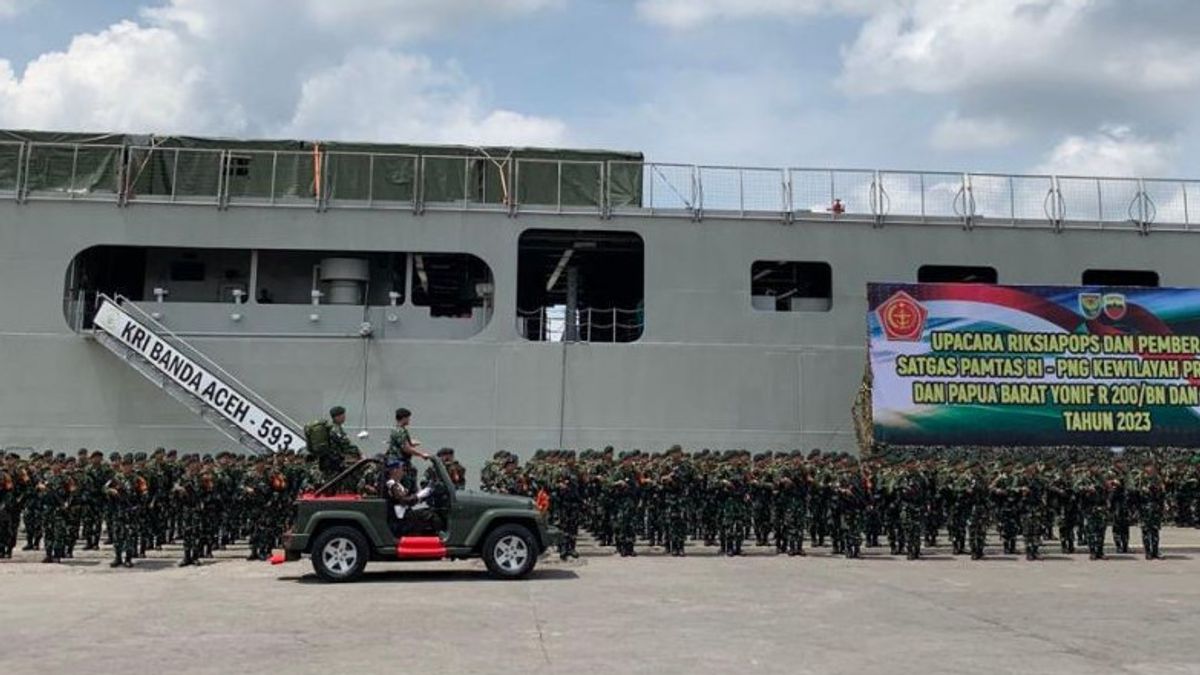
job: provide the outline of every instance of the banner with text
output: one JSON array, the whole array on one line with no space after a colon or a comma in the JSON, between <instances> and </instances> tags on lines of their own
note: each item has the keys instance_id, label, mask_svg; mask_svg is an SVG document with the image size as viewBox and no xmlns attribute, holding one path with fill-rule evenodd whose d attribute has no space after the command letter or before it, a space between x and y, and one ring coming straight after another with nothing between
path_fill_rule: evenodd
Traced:
<instances>
[{"instance_id":1,"label":"banner with text","mask_svg":"<svg viewBox=\"0 0 1200 675\"><path fill-rule=\"evenodd\" d=\"M139 354L180 387L197 397L200 401L275 452L304 449L303 437L259 406L241 396L235 389L178 351L111 301L105 299L94 319L94 325Z\"/></svg>"},{"instance_id":2,"label":"banner with text","mask_svg":"<svg viewBox=\"0 0 1200 675\"><path fill-rule=\"evenodd\" d=\"M1101 287L1004 286L979 284L879 284L868 284L868 333L873 382L872 402L875 441L898 445L1061 446L1200 445L1200 289Z\"/></svg>"}]
</instances>

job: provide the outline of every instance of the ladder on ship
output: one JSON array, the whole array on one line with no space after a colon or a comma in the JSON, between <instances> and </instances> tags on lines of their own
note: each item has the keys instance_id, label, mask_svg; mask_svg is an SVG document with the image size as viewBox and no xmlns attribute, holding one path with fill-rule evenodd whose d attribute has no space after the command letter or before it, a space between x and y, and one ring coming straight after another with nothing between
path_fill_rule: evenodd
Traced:
<instances>
[{"instance_id":1,"label":"ladder on ship","mask_svg":"<svg viewBox=\"0 0 1200 675\"><path fill-rule=\"evenodd\" d=\"M142 376L171 396L229 439L257 454L266 454L291 450L304 450L304 437L298 424L134 303L121 295L100 295L93 325L93 334L97 342L116 355Z\"/></svg>"}]
</instances>

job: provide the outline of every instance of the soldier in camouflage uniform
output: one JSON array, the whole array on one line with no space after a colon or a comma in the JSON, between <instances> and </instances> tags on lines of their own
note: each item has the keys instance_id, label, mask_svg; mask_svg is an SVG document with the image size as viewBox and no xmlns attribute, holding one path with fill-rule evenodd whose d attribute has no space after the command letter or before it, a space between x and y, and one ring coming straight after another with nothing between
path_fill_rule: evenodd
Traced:
<instances>
[{"instance_id":1,"label":"soldier in camouflage uniform","mask_svg":"<svg viewBox=\"0 0 1200 675\"><path fill-rule=\"evenodd\" d=\"M107 483L105 489L112 515L111 521L114 558L111 567L132 567L137 543L137 535L135 527L136 512L135 489L135 478L132 457L126 457L121 460L117 471Z\"/></svg>"},{"instance_id":2,"label":"soldier in camouflage uniform","mask_svg":"<svg viewBox=\"0 0 1200 675\"><path fill-rule=\"evenodd\" d=\"M690 509L690 487L693 479L694 471L690 461L684 457L681 446L676 445L669 449L657 480L658 489L662 500L664 512L664 543L667 553L676 557L684 556L688 530L688 513Z\"/></svg>"},{"instance_id":3,"label":"soldier in camouflage uniform","mask_svg":"<svg viewBox=\"0 0 1200 675\"><path fill-rule=\"evenodd\" d=\"M742 451L734 451L728 455L727 460L718 474L718 488L720 492L720 535L721 552L728 556L742 556L742 546L749 533L752 516L751 511L751 498L748 481L748 467L749 453Z\"/></svg>"},{"instance_id":4,"label":"soldier in camouflage uniform","mask_svg":"<svg viewBox=\"0 0 1200 675\"><path fill-rule=\"evenodd\" d=\"M335 406L329 410L329 419L316 421L305 427L307 450L315 459L322 474L323 482L328 482L345 470L347 456L359 450L350 440L344 429L346 410L343 406Z\"/></svg>"},{"instance_id":5,"label":"soldier in camouflage uniform","mask_svg":"<svg viewBox=\"0 0 1200 675\"><path fill-rule=\"evenodd\" d=\"M1141 526L1144 557L1148 560L1162 558L1159 548L1160 531L1166 506L1165 487L1157 466L1149 462L1134 478L1132 488L1136 496L1137 510Z\"/></svg>"},{"instance_id":6,"label":"soldier in camouflage uniform","mask_svg":"<svg viewBox=\"0 0 1200 675\"><path fill-rule=\"evenodd\" d=\"M1017 480L1017 488L1021 512L1020 516L1024 543L1026 560L1040 560L1041 556L1039 552L1043 530L1041 519L1043 512L1045 496L1045 487L1038 466L1032 464L1027 466L1024 472Z\"/></svg>"},{"instance_id":7,"label":"soldier in camouflage uniform","mask_svg":"<svg viewBox=\"0 0 1200 675\"><path fill-rule=\"evenodd\" d=\"M989 524L990 506L990 496L989 483L981 468L976 466L968 469L968 476L963 483L959 492L960 499L964 500L968 521L968 544L972 560L982 560L985 554L986 538Z\"/></svg>"},{"instance_id":8,"label":"soldier in camouflage uniform","mask_svg":"<svg viewBox=\"0 0 1200 675\"><path fill-rule=\"evenodd\" d=\"M770 475L769 464L771 460L771 453L761 453L754 456L752 465L747 476L747 488L749 493L751 506L751 518L753 525L755 545L762 547L768 545L772 529L772 500L773 481Z\"/></svg>"},{"instance_id":9,"label":"soldier in camouflage uniform","mask_svg":"<svg viewBox=\"0 0 1200 675\"><path fill-rule=\"evenodd\" d=\"M1047 495L1053 506L1053 512L1058 519L1058 531L1060 548L1062 553L1071 554L1075 552L1075 531L1078 525L1079 517L1079 508L1071 478L1065 470L1058 470L1050 478L1047 488Z\"/></svg>"},{"instance_id":10,"label":"soldier in camouflage uniform","mask_svg":"<svg viewBox=\"0 0 1200 675\"><path fill-rule=\"evenodd\" d=\"M456 489L460 490L465 489L467 480L466 475L466 469L455 457L455 452L453 448L443 447L437 451L437 455L442 461L445 466L451 482Z\"/></svg>"},{"instance_id":11,"label":"soldier in camouflage uniform","mask_svg":"<svg viewBox=\"0 0 1200 675\"><path fill-rule=\"evenodd\" d=\"M172 489L176 502L180 508L179 534L182 538L183 550L183 559L179 562L180 566L198 565L204 554L204 537L205 531L204 520L207 503L216 498L216 479L211 470L202 470L199 461L190 461L184 474Z\"/></svg>"},{"instance_id":12,"label":"soldier in camouflage uniform","mask_svg":"<svg viewBox=\"0 0 1200 675\"><path fill-rule=\"evenodd\" d=\"M866 485L860 468L854 465L848 465L840 474L836 488L835 499L841 519L842 551L847 558L861 558L862 516L866 503Z\"/></svg>"},{"instance_id":13,"label":"soldier in camouflage uniform","mask_svg":"<svg viewBox=\"0 0 1200 675\"><path fill-rule=\"evenodd\" d=\"M1080 474L1076 486L1076 491L1079 496L1085 529L1085 537L1089 551L1089 555L1092 560L1104 560L1105 537L1107 525L1108 497L1109 487L1095 466Z\"/></svg>"},{"instance_id":14,"label":"soldier in camouflage uniform","mask_svg":"<svg viewBox=\"0 0 1200 675\"><path fill-rule=\"evenodd\" d=\"M619 465L614 469L607 485L614 507L613 527L614 533L614 543L621 557L636 556L634 548L636 540L639 503L644 480L635 463L638 456L634 450L621 455Z\"/></svg>"},{"instance_id":15,"label":"soldier in camouflage uniform","mask_svg":"<svg viewBox=\"0 0 1200 675\"><path fill-rule=\"evenodd\" d=\"M921 472L917 466L909 464L899 472L896 481L896 496L899 502L899 520L904 550L909 560L919 559L923 535L922 529L926 521L926 512L925 497L929 491Z\"/></svg>"},{"instance_id":16,"label":"soldier in camouflage uniform","mask_svg":"<svg viewBox=\"0 0 1200 675\"><path fill-rule=\"evenodd\" d=\"M1115 551L1120 554L1128 553L1131 523L1131 507L1125 477L1127 473L1123 465L1119 462L1114 464L1109 478L1112 486L1109 496L1109 507Z\"/></svg>"},{"instance_id":17,"label":"soldier in camouflage uniform","mask_svg":"<svg viewBox=\"0 0 1200 675\"><path fill-rule=\"evenodd\" d=\"M39 511L45 539L45 556L42 563L58 563L65 556L68 543L68 510L70 505L71 493L68 486L69 477L64 472L64 462L59 460L51 463L36 487L38 497L36 507Z\"/></svg>"},{"instance_id":18,"label":"soldier in camouflage uniform","mask_svg":"<svg viewBox=\"0 0 1200 675\"><path fill-rule=\"evenodd\" d=\"M103 452L94 451L89 455L88 466L84 469L83 482L80 488L80 497L82 504L82 536L84 540L84 550L97 550L100 546L104 521L105 503L104 486L112 476L113 469L104 463Z\"/></svg>"},{"instance_id":19,"label":"soldier in camouflage uniform","mask_svg":"<svg viewBox=\"0 0 1200 675\"><path fill-rule=\"evenodd\" d=\"M44 469L42 462L46 459L44 455L34 457L26 467L33 487L32 493L28 495L23 505L23 512L24 528L26 535L26 544L21 550L26 551L38 550L41 546L41 542L43 534L43 511L40 498L35 497L39 494L37 487L41 482L41 477Z\"/></svg>"},{"instance_id":20,"label":"soldier in camouflage uniform","mask_svg":"<svg viewBox=\"0 0 1200 675\"><path fill-rule=\"evenodd\" d=\"M554 521L562 533L557 549L558 554L562 560L579 557L576 549L578 533L583 515L584 501L583 488L576 461L572 453L554 468L551 484L551 508Z\"/></svg>"},{"instance_id":21,"label":"soldier in camouflage uniform","mask_svg":"<svg viewBox=\"0 0 1200 675\"><path fill-rule=\"evenodd\" d=\"M991 486L995 511L997 517L999 533L1004 554L1008 555L1016 553L1016 544L1017 536L1020 531L1021 510L1020 497L1017 480L1013 474L1010 467L1005 466L997 469L993 478Z\"/></svg>"}]
</instances>

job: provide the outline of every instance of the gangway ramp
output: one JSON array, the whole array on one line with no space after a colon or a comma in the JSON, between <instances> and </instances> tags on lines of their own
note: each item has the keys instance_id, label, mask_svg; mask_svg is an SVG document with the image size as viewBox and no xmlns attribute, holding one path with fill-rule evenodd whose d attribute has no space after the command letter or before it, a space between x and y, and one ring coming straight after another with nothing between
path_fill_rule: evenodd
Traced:
<instances>
[{"instance_id":1,"label":"gangway ramp","mask_svg":"<svg viewBox=\"0 0 1200 675\"><path fill-rule=\"evenodd\" d=\"M299 425L195 348L125 297L100 295L98 309L93 320L93 332L97 341L139 373L230 439L253 452L260 454L304 450L304 436Z\"/></svg>"}]
</instances>

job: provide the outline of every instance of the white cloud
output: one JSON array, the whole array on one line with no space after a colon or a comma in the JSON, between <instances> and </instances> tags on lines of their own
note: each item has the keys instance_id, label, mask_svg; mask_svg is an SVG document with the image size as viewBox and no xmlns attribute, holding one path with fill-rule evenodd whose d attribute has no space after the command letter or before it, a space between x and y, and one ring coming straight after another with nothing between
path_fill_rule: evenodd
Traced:
<instances>
[{"instance_id":1,"label":"white cloud","mask_svg":"<svg viewBox=\"0 0 1200 675\"><path fill-rule=\"evenodd\" d=\"M1108 125L1087 136L1071 135L1062 140L1033 171L1037 173L1090 176L1151 177L1164 175L1171 165L1177 150L1174 144L1157 141L1138 136L1128 126Z\"/></svg>"},{"instance_id":2,"label":"white cloud","mask_svg":"<svg viewBox=\"0 0 1200 675\"><path fill-rule=\"evenodd\" d=\"M499 20L561 6L563 0L336 0L242 0L232 12L227 0L167 0L164 5L142 9L142 16L155 23L185 26L190 33L209 38L238 35L270 40L278 34L309 49L323 50L327 44L305 42L308 36L318 34L350 44L378 41L397 41L420 37L469 23Z\"/></svg>"},{"instance_id":3,"label":"white cloud","mask_svg":"<svg viewBox=\"0 0 1200 675\"><path fill-rule=\"evenodd\" d=\"M1055 152L1065 152L1079 139L1094 147L1105 147L1106 133L1093 133L1110 119L1136 121L1139 140L1120 143L1132 154L1138 142L1164 148L1196 126L1192 112L1200 102L1200 43L1194 38L1195 26L1200 25L1200 4L1194 0L1161 0L1151 3L1129 3L1118 0L878 0L870 3L847 0L638 0L637 9L643 20L677 30L755 20L800 20L812 23L811 30L838 30L838 19L861 19L857 32L841 49L841 71L835 82L843 93L860 100L886 94L890 105L915 93L925 107L941 107L947 111L928 136L931 146L943 151L1004 150L1029 139L1067 139Z\"/></svg>"},{"instance_id":4,"label":"white cloud","mask_svg":"<svg viewBox=\"0 0 1200 675\"><path fill-rule=\"evenodd\" d=\"M733 19L778 18L799 18L837 11L859 13L889 0L657 0L637 0L636 11L644 20L678 30L691 29L710 22Z\"/></svg>"},{"instance_id":5,"label":"white cloud","mask_svg":"<svg viewBox=\"0 0 1200 675\"><path fill-rule=\"evenodd\" d=\"M1058 84L1070 89L1099 87L1148 93L1200 86L1200 49L1189 29L1157 24L1159 17L1134 11L1117 15L1111 2L1092 0L911 0L883 7L868 19L853 44L845 48L842 85L848 92L873 93L906 90L928 93L949 92L1006 85ZM1194 12L1188 2L1179 4L1181 21ZM1142 30L1152 26L1152 39L1140 39Z\"/></svg>"},{"instance_id":6,"label":"white cloud","mask_svg":"<svg viewBox=\"0 0 1200 675\"><path fill-rule=\"evenodd\" d=\"M25 11L39 0L0 0L0 20L9 19Z\"/></svg>"},{"instance_id":7,"label":"white cloud","mask_svg":"<svg viewBox=\"0 0 1200 675\"><path fill-rule=\"evenodd\" d=\"M187 129L241 131L245 126L244 115L237 104L213 89L211 75L200 60L193 57L179 34L160 28L144 28L126 20L99 33L76 36L65 51L46 53L30 63L18 78L8 63L0 60L0 119L5 125L34 128L130 131Z\"/></svg>"},{"instance_id":8,"label":"white cloud","mask_svg":"<svg viewBox=\"0 0 1200 675\"><path fill-rule=\"evenodd\" d=\"M305 81L295 115L284 131L286 135L337 138L351 140L405 141L474 144L557 145L564 141L566 129L560 121L503 110L489 110L482 104L480 93L456 67L437 67L429 58L378 50L353 52L344 63L318 72Z\"/></svg>"},{"instance_id":9,"label":"white cloud","mask_svg":"<svg viewBox=\"0 0 1200 675\"><path fill-rule=\"evenodd\" d=\"M18 73L11 64L0 59L0 125L43 128L238 135L273 135L300 130L310 136L373 139L493 142L557 143L566 135L563 123L491 106L487 94L458 69L405 53L413 38L456 29L465 22L497 20L558 6L561 0L349 0L333 3L311 0L244 0L233 13L224 0L168 0L166 4L142 10L138 21L124 21L98 32L76 36L65 50L43 54Z\"/></svg>"},{"instance_id":10,"label":"white cloud","mask_svg":"<svg viewBox=\"0 0 1200 675\"><path fill-rule=\"evenodd\" d=\"M935 126L931 140L935 148L946 151L962 151L1004 148L1021 138L1021 133L1011 122L999 117L961 117L955 112L951 112Z\"/></svg>"}]
</instances>

